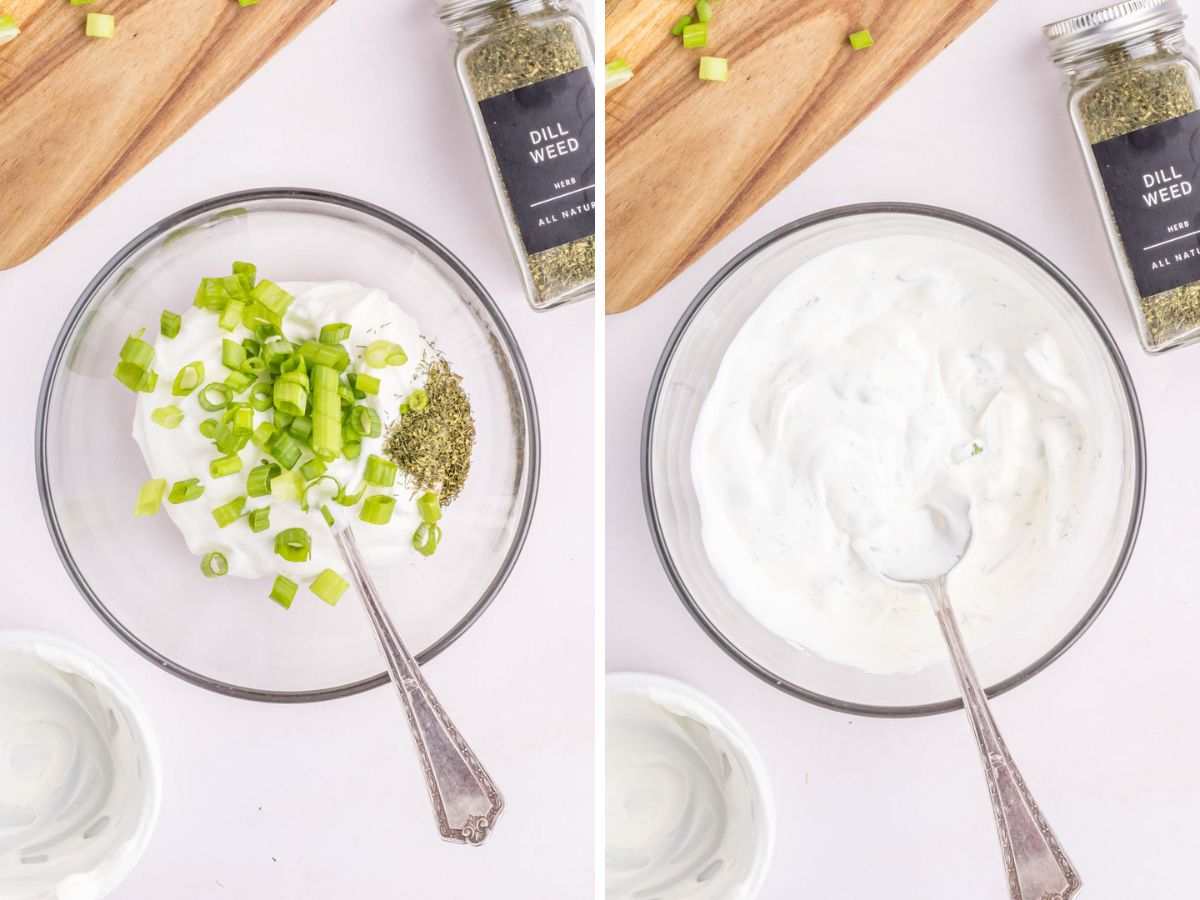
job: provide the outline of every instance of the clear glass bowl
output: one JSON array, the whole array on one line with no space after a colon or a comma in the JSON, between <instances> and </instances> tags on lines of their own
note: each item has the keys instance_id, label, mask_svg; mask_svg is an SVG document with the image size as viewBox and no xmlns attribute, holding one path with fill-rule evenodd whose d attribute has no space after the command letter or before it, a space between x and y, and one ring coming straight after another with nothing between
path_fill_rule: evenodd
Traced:
<instances>
[{"instance_id":1,"label":"clear glass bowl","mask_svg":"<svg viewBox=\"0 0 1200 900\"><path fill-rule=\"evenodd\" d=\"M948 662L907 674L875 675L819 658L769 631L729 594L709 563L701 537L700 514L691 479L690 452L697 417L728 346L743 325L782 279L815 255L848 242L894 234L919 234L954 240L990 252L1037 289L1063 317L1107 391L1097 401L1109 404L1124 437L1123 458L1110 461L1115 512L1103 551L1083 583L1061 586L1046 603L1031 604L1003 634L972 654L990 696L1005 691L1035 674L1066 650L1092 622L1111 596L1128 562L1140 523L1145 487L1145 446L1138 402L1126 366L1104 323L1078 289L1050 262L1013 236L973 218L933 207L888 203L859 205L825 211L783 227L740 253L704 287L684 314L667 343L652 383L644 421L642 455L643 490L650 527L661 561L683 603L706 632L739 663L778 688L815 703L846 712L895 716L928 714L962 707Z\"/></svg>"},{"instance_id":2,"label":"clear glass bowl","mask_svg":"<svg viewBox=\"0 0 1200 900\"><path fill-rule=\"evenodd\" d=\"M148 472L131 432L134 398L111 377L125 335L143 325L155 332L162 308L187 308L200 277L226 271L233 260L250 260L271 280L350 280L381 289L413 315L462 377L477 419L478 440L466 489L445 514L445 537L434 557L414 558L373 572L401 633L423 663L451 645L487 607L506 580L525 540L535 502L539 465L539 434L532 386L512 333L484 287L446 248L411 224L372 204L315 190L263 189L219 197L178 212L148 229L117 253L88 285L66 321L49 357L39 401L35 433L37 479L46 520L62 561L84 598L110 627L148 659L196 685L246 699L291 702L327 699L374 687L387 681L369 624L353 598L332 608L318 602L298 602L286 612L268 599L271 578L207 580L173 524L164 516L134 518L133 501Z\"/></svg>"}]
</instances>

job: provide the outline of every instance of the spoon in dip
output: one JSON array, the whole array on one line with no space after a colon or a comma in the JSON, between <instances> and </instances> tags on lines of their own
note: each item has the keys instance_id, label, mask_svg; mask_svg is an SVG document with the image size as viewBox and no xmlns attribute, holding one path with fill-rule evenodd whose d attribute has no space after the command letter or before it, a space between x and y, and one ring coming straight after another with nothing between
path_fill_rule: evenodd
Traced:
<instances>
[{"instance_id":1,"label":"spoon in dip","mask_svg":"<svg viewBox=\"0 0 1200 900\"><path fill-rule=\"evenodd\" d=\"M450 842L479 845L490 835L504 807L504 801L490 777L439 703L386 611L365 565L354 536L341 511L331 506L333 536L370 620L393 682L404 704L407 718L421 761L437 824L442 838Z\"/></svg>"},{"instance_id":2,"label":"spoon in dip","mask_svg":"<svg viewBox=\"0 0 1200 900\"><path fill-rule=\"evenodd\" d=\"M1080 891L1081 879L1033 799L1000 734L969 656L951 605L947 584L948 576L965 555L972 536L969 496L958 482L948 478L937 484L920 507L891 519L885 526L854 542L854 549L867 565L883 578L899 583L920 585L928 594L944 638L982 760L1003 854L1011 900L1068 900Z\"/></svg>"}]
</instances>

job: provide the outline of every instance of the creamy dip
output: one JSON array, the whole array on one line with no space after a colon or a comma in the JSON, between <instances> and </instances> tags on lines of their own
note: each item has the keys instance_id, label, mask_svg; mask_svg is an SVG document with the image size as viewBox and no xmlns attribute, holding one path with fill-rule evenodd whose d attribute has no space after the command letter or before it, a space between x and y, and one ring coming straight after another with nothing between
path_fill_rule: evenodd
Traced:
<instances>
[{"instance_id":1,"label":"creamy dip","mask_svg":"<svg viewBox=\"0 0 1200 900\"><path fill-rule=\"evenodd\" d=\"M609 900L745 900L752 899L769 853L769 814L741 750L731 743L726 726L717 722L711 708L676 690L664 690L651 683L636 690L608 691L606 705L605 770L606 896Z\"/></svg>"},{"instance_id":2,"label":"creamy dip","mask_svg":"<svg viewBox=\"0 0 1200 900\"><path fill-rule=\"evenodd\" d=\"M105 894L128 872L145 846L157 809L159 788L153 748L106 672L85 658L40 641L14 646L13 639L0 639L0 895L11 900L92 900Z\"/></svg>"},{"instance_id":3,"label":"creamy dip","mask_svg":"<svg viewBox=\"0 0 1200 900\"><path fill-rule=\"evenodd\" d=\"M1121 457L1121 431L1104 374L1084 346L1080 321L1070 320L1007 265L981 250L941 237L891 236L852 243L817 255L782 281L750 317L729 346L700 414L690 453L706 554L729 593L769 630L821 657L875 673L915 671L945 658L937 626L921 587L892 584L879 576L877 560L913 557L905 572L928 574L957 555L924 540L922 511L937 496L968 508L973 540L950 577L951 594L968 643L979 647L1001 633L1029 603L1036 603L1080 580L1101 554L1115 507L1120 480L1101 476L1102 459Z\"/></svg>"},{"instance_id":4,"label":"creamy dip","mask_svg":"<svg viewBox=\"0 0 1200 900\"><path fill-rule=\"evenodd\" d=\"M194 307L183 314L180 332L174 339L157 337L153 367L160 375L155 392L138 394L132 432L144 455L151 478L164 478L168 485L189 478L198 478L206 490L194 501L171 505L164 497L163 508L181 532L190 550L199 556L217 550L228 559L229 574L251 578L278 572L294 580L314 578L324 568L340 568L340 555L316 503L305 513L297 502L272 503L270 496L248 498L243 512L270 505L270 528L255 534L242 520L220 529L212 515L212 509L245 494L247 473L267 455L250 441L240 453L244 466L238 474L213 479L208 463L222 454L198 429L204 419L220 416L199 406L199 389L186 397L174 397L170 391L177 371L192 361L204 361L206 383L223 380L229 371L221 364L222 338L242 340L253 335L240 324L232 334L219 328L217 314ZM355 402L375 408L383 423L383 433L377 438L363 438L360 453L354 461L341 457L327 464L326 474L353 492L360 484L369 454L381 455L388 424L396 417L400 402L423 383L418 370L429 347L416 321L379 290L344 281L324 283L284 283L279 285L295 297L283 320L284 335L295 344L317 336L322 325L341 321L351 325L351 334L344 344L351 356L350 372L366 372L380 379L379 393ZM372 488L365 494L392 493L398 499L388 525L362 524L354 532L367 563L387 564L412 551L411 538L421 519L400 477L393 489ZM311 559L302 563L287 562L274 552L275 534L288 527L305 527L312 540ZM389 340L403 347L409 360L403 365L367 369L361 348L375 340ZM171 430L155 424L151 418L154 409L169 404L179 407L185 415L181 425ZM255 412L255 424L270 420L270 413ZM313 456L306 451L297 467Z\"/></svg>"}]
</instances>

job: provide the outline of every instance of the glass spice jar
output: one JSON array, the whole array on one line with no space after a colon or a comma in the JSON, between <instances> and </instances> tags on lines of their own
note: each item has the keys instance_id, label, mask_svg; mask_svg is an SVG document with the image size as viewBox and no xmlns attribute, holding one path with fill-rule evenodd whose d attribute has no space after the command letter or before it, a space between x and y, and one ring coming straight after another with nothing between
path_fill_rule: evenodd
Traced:
<instances>
[{"instance_id":1,"label":"glass spice jar","mask_svg":"<svg viewBox=\"0 0 1200 900\"><path fill-rule=\"evenodd\" d=\"M595 209L596 201L595 106L592 70L593 51L590 33L573 7L562 0L443 0L440 17L456 36L455 61L459 79L470 108L529 301L535 309L543 310L595 295Z\"/></svg>"},{"instance_id":2,"label":"glass spice jar","mask_svg":"<svg viewBox=\"0 0 1200 900\"><path fill-rule=\"evenodd\" d=\"M1152 354L1200 340L1200 65L1183 35L1184 14L1176 0L1131 0L1046 26L1044 32L1051 49L1051 61L1064 72L1070 110L1143 347Z\"/></svg>"}]
</instances>

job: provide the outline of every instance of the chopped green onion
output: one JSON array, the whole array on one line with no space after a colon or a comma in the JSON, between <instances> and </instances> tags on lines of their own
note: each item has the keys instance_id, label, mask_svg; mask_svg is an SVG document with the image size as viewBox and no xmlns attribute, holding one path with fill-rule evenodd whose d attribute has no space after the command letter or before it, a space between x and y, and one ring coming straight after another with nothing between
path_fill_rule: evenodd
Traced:
<instances>
[{"instance_id":1,"label":"chopped green onion","mask_svg":"<svg viewBox=\"0 0 1200 900\"><path fill-rule=\"evenodd\" d=\"M237 310L236 315L240 319L247 304L251 302L250 288L244 279L235 273L221 278L221 283L232 300L242 303L242 308Z\"/></svg>"},{"instance_id":2,"label":"chopped green onion","mask_svg":"<svg viewBox=\"0 0 1200 900\"><path fill-rule=\"evenodd\" d=\"M222 311L218 320L218 326L222 329L231 332L242 322L242 315L247 305L242 301L238 300L230 299Z\"/></svg>"},{"instance_id":3,"label":"chopped green onion","mask_svg":"<svg viewBox=\"0 0 1200 900\"><path fill-rule=\"evenodd\" d=\"M107 39L115 36L115 20L112 15L93 13L89 13L86 20L85 30L86 36Z\"/></svg>"},{"instance_id":4,"label":"chopped green onion","mask_svg":"<svg viewBox=\"0 0 1200 900\"><path fill-rule=\"evenodd\" d=\"M342 506L354 506L359 502L366 490L367 486L365 480L353 494L348 494L345 487L340 489L338 495L334 498L335 502Z\"/></svg>"},{"instance_id":5,"label":"chopped green onion","mask_svg":"<svg viewBox=\"0 0 1200 900\"><path fill-rule=\"evenodd\" d=\"M294 346L289 342L281 339L264 344L261 355L271 372L279 373L283 362L291 357L295 350Z\"/></svg>"},{"instance_id":6,"label":"chopped green onion","mask_svg":"<svg viewBox=\"0 0 1200 900\"><path fill-rule=\"evenodd\" d=\"M249 512L247 517L249 526L252 532L257 533L267 530L269 527L269 521L270 507L263 507Z\"/></svg>"},{"instance_id":7,"label":"chopped green onion","mask_svg":"<svg viewBox=\"0 0 1200 900\"><path fill-rule=\"evenodd\" d=\"M229 476L242 470L242 459L238 456L225 456L214 459L210 461L210 474L214 479Z\"/></svg>"},{"instance_id":8,"label":"chopped green onion","mask_svg":"<svg viewBox=\"0 0 1200 900\"><path fill-rule=\"evenodd\" d=\"M270 409L273 404L273 388L271 384L267 382L258 382L251 387L249 399L249 403L253 409L260 412L264 412Z\"/></svg>"},{"instance_id":9,"label":"chopped green onion","mask_svg":"<svg viewBox=\"0 0 1200 900\"><path fill-rule=\"evenodd\" d=\"M982 453L984 449L982 445L978 442L974 442L971 446L971 455L976 456Z\"/></svg>"},{"instance_id":10,"label":"chopped green onion","mask_svg":"<svg viewBox=\"0 0 1200 900\"><path fill-rule=\"evenodd\" d=\"M622 57L607 63L605 73L605 87L606 91L616 88L632 79L634 73L627 61Z\"/></svg>"},{"instance_id":11,"label":"chopped green onion","mask_svg":"<svg viewBox=\"0 0 1200 900\"><path fill-rule=\"evenodd\" d=\"M705 46L707 43L707 23L702 22L698 22L685 26L682 33L683 43L684 48L693 48Z\"/></svg>"},{"instance_id":12,"label":"chopped green onion","mask_svg":"<svg viewBox=\"0 0 1200 900\"><path fill-rule=\"evenodd\" d=\"M349 584L331 569L324 569L310 585L310 590L323 601L331 606L336 604L340 598L348 588Z\"/></svg>"},{"instance_id":13,"label":"chopped green onion","mask_svg":"<svg viewBox=\"0 0 1200 900\"><path fill-rule=\"evenodd\" d=\"M377 395L380 387L380 380L373 376L364 373L360 373L354 376L353 385L354 389L368 395Z\"/></svg>"},{"instance_id":14,"label":"chopped green onion","mask_svg":"<svg viewBox=\"0 0 1200 900\"><path fill-rule=\"evenodd\" d=\"M204 492L204 485L200 484L198 479L191 478L176 482L172 485L168 494L168 500L172 505L197 500Z\"/></svg>"},{"instance_id":15,"label":"chopped green onion","mask_svg":"<svg viewBox=\"0 0 1200 900\"><path fill-rule=\"evenodd\" d=\"M327 468L325 462L315 457L310 459L301 466L300 472L305 480L311 481L325 474Z\"/></svg>"},{"instance_id":16,"label":"chopped green onion","mask_svg":"<svg viewBox=\"0 0 1200 900\"><path fill-rule=\"evenodd\" d=\"M228 502L217 507L212 510L212 516L220 528L224 528L238 519L241 515L246 502L246 497L240 496Z\"/></svg>"},{"instance_id":17,"label":"chopped green onion","mask_svg":"<svg viewBox=\"0 0 1200 900\"><path fill-rule=\"evenodd\" d=\"M308 397L307 392L303 386L292 381L286 381L280 378L274 384L273 402L276 409L293 416L304 415Z\"/></svg>"},{"instance_id":18,"label":"chopped green onion","mask_svg":"<svg viewBox=\"0 0 1200 900\"><path fill-rule=\"evenodd\" d=\"M249 441L251 435L247 432L236 432L229 422L220 422L213 437L215 444L222 454L231 455L239 453Z\"/></svg>"},{"instance_id":19,"label":"chopped green onion","mask_svg":"<svg viewBox=\"0 0 1200 900\"><path fill-rule=\"evenodd\" d=\"M71 5L83 5L92 3L95 0L71 0Z\"/></svg>"},{"instance_id":20,"label":"chopped green onion","mask_svg":"<svg viewBox=\"0 0 1200 900\"><path fill-rule=\"evenodd\" d=\"M203 387L198 396L198 401L201 407L207 411L216 411L225 409L229 404L232 398L232 391L228 385L217 382L211 382Z\"/></svg>"},{"instance_id":21,"label":"chopped green onion","mask_svg":"<svg viewBox=\"0 0 1200 900\"><path fill-rule=\"evenodd\" d=\"M223 309L228 299L220 278L202 278L194 299L194 306L218 312Z\"/></svg>"},{"instance_id":22,"label":"chopped green onion","mask_svg":"<svg viewBox=\"0 0 1200 900\"><path fill-rule=\"evenodd\" d=\"M365 481L370 484L382 487L390 487L394 485L398 469L397 465L390 460L372 453L367 459L364 475Z\"/></svg>"},{"instance_id":23,"label":"chopped green onion","mask_svg":"<svg viewBox=\"0 0 1200 900\"><path fill-rule=\"evenodd\" d=\"M711 4L706 0L697 0L695 8L696 12L696 18L699 22L706 23L711 20L713 14Z\"/></svg>"},{"instance_id":24,"label":"chopped green onion","mask_svg":"<svg viewBox=\"0 0 1200 900\"><path fill-rule=\"evenodd\" d=\"M289 470L293 469L302 454L302 448L298 441L286 432L278 432L271 441L267 449L270 454L275 457L284 469Z\"/></svg>"},{"instance_id":25,"label":"chopped green onion","mask_svg":"<svg viewBox=\"0 0 1200 900\"><path fill-rule=\"evenodd\" d=\"M317 341L307 340L300 346L299 353L310 370L317 366L326 366L334 369L339 372L344 371L349 364L349 354L341 344L324 344Z\"/></svg>"},{"instance_id":26,"label":"chopped green onion","mask_svg":"<svg viewBox=\"0 0 1200 900\"><path fill-rule=\"evenodd\" d=\"M437 525L426 522L422 522L415 531L412 540L413 547L422 555L428 557L434 553L441 538L441 530Z\"/></svg>"},{"instance_id":27,"label":"chopped green onion","mask_svg":"<svg viewBox=\"0 0 1200 900\"><path fill-rule=\"evenodd\" d=\"M157 375L151 370L143 369L131 363L125 362L118 362L113 374L125 386L132 391L139 392L152 392L157 382Z\"/></svg>"},{"instance_id":28,"label":"chopped green onion","mask_svg":"<svg viewBox=\"0 0 1200 900\"><path fill-rule=\"evenodd\" d=\"M246 353L247 358L256 358L261 355L262 347L261 343L253 338L244 338L241 344Z\"/></svg>"},{"instance_id":29,"label":"chopped green onion","mask_svg":"<svg viewBox=\"0 0 1200 900\"><path fill-rule=\"evenodd\" d=\"M364 501L360 510L359 518L366 523L378 525L385 525L390 522L395 506L395 500L392 496L374 495L369 497Z\"/></svg>"},{"instance_id":30,"label":"chopped green onion","mask_svg":"<svg viewBox=\"0 0 1200 900\"><path fill-rule=\"evenodd\" d=\"M268 422L260 422L252 434L251 439L257 448L265 452L269 452L269 446L273 440L277 433L276 427L272 424Z\"/></svg>"},{"instance_id":31,"label":"chopped green onion","mask_svg":"<svg viewBox=\"0 0 1200 900\"><path fill-rule=\"evenodd\" d=\"M699 76L701 80L724 82L728 80L728 64L726 58L701 56L699 66Z\"/></svg>"},{"instance_id":32,"label":"chopped green onion","mask_svg":"<svg viewBox=\"0 0 1200 900\"><path fill-rule=\"evenodd\" d=\"M199 430L203 436L212 439L215 435L220 423L215 419L210 418L204 420L200 423Z\"/></svg>"},{"instance_id":33,"label":"chopped green onion","mask_svg":"<svg viewBox=\"0 0 1200 900\"><path fill-rule=\"evenodd\" d=\"M254 424L253 426L254 413L253 409L247 406L239 406L234 412L232 423L232 429L235 434L244 434L249 435L253 432Z\"/></svg>"},{"instance_id":34,"label":"chopped green onion","mask_svg":"<svg viewBox=\"0 0 1200 900\"><path fill-rule=\"evenodd\" d=\"M671 29L671 34L677 37L681 36L686 26L692 24L693 20L690 15L682 15L675 22Z\"/></svg>"},{"instance_id":35,"label":"chopped green onion","mask_svg":"<svg viewBox=\"0 0 1200 900\"><path fill-rule=\"evenodd\" d=\"M154 347L140 337L146 329L141 329L127 337L119 353L120 361L142 370L148 369L154 357Z\"/></svg>"},{"instance_id":36,"label":"chopped green onion","mask_svg":"<svg viewBox=\"0 0 1200 900\"><path fill-rule=\"evenodd\" d=\"M320 508L321 514L327 525L332 528L335 523L335 518L327 505L323 504Z\"/></svg>"},{"instance_id":37,"label":"chopped green onion","mask_svg":"<svg viewBox=\"0 0 1200 900\"><path fill-rule=\"evenodd\" d=\"M257 270L255 264L239 261L235 261L232 265L232 272L242 277L243 282L253 287L256 279Z\"/></svg>"},{"instance_id":38,"label":"chopped green onion","mask_svg":"<svg viewBox=\"0 0 1200 900\"><path fill-rule=\"evenodd\" d=\"M296 416L289 425L288 429L288 433L299 441L308 442L311 440L312 427L312 419L307 416Z\"/></svg>"},{"instance_id":39,"label":"chopped green onion","mask_svg":"<svg viewBox=\"0 0 1200 900\"><path fill-rule=\"evenodd\" d=\"M427 408L429 400L427 392L423 389L416 389L411 393L407 399L407 404L411 412L421 412Z\"/></svg>"},{"instance_id":40,"label":"chopped green onion","mask_svg":"<svg viewBox=\"0 0 1200 900\"><path fill-rule=\"evenodd\" d=\"M296 583L279 574L275 579L269 597L275 602L285 609L289 609L292 603L298 587Z\"/></svg>"},{"instance_id":41,"label":"chopped green onion","mask_svg":"<svg viewBox=\"0 0 1200 900\"><path fill-rule=\"evenodd\" d=\"M201 570L205 577L212 578L223 576L227 574L229 569L226 557L221 553L217 551L213 551L204 555L201 561Z\"/></svg>"},{"instance_id":42,"label":"chopped green onion","mask_svg":"<svg viewBox=\"0 0 1200 900\"><path fill-rule=\"evenodd\" d=\"M424 522L432 524L437 522L442 518L442 513L439 496L433 492L426 492L417 501L418 510Z\"/></svg>"},{"instance_id":43,"label":"chopped green onion","mask_svg":"<svg viewBox=\"0 0 1200 900\"><path fill-rule=\"evenodd\" d=\"M300 500L304 493L306 486L302 477L299 472L286 471L271 479L270 486L271 495L273 499L284 501L291 500Z\"/></svg>"},{"instance_id":44,"label":"chopped green onion","mask_svg":"<svg viewBox=\"0 0 1200 900\"><path fill-rule=\"evenodd\" d=\"M234 371L227 374L224 383L230 389L233 394L240 394L245 392L255 381L255 377L240 371Z\"/></svg>"},{"instance_id":45,"label":"chopped green onion","mask_svg":"<svg viewBox=\"0 0 1200 900\"><path fill-rule=\"evenodd\" d=\"M155 409L151 414L151 418L154 423L166 429L174 429L181 423L184 417L183 411L173 405L167 405Z\"/></svg>"},{"instance_id":46,"label":"chopped green onion","mask_svg":"<svg viewBox=\"0 0 1200 900\"><path fill-rule=\"evenodd\" d=\"M271 480L280 475L282 471L281 467L275 464L264 461L251 468L247 480L247 494L252 497L266 496L271 493Z\"/></svg>"},{"instance_id":47,"label":"chopped green onion","mask_svg":"<svg viewBox=\"0 0 1200 900\"><path fill-rule=\"evenodd\" d=\"M255 286L251 293L254 301L267 314L263 317L273 324L280 325L283 317L294 298L284 290L272 282L264 279Z\"/></svg>"},{"instance_id":48,"label":"chopped green onion","mask_svg":"<svg viewBox=\"0 0 1200 900\"><path fill-rule=\"evenodd\" d=\"M248 356L239 371L254 378L266 371L267 365L264 360L257 356Z\"/></svg>"},{"instance_id":49,"label":"chopped green onion","mask_svg":"<svg viewBox=\"0 0 1200 900\"><path fill-rule=\"evenodd\" d=\"M384 340L376 340L368 344L365 350L365 360L367 365L372 368L383 368L387 366L399 366L407 363L407 356L402 347L395 343Z\"/></svg>"},{"instance_id":50,"label":"chopped green onion","mask_svg":"<svg viewBox=\"0 0 1200 900\"><path fill-rule=\"evenodd\" d=\"M344 441L343 446L343 456L348 460L354 460L361 454L361 442L357 441Z\"/></svg>"},{"instance_id":51,"label":"chopped green onion","mask_svg":"<svg viewBox=\"0 0 1200 900\"><path fill-rule=\"evenodd\" d=\"M373 408L360 405L353 408L348 422L356 433L364 437L379 437L382 432L382 423L379 415Z\"/></svg>"},{"instance_id":52,"label":"chopped green onion","mask_svg":"<svg viewBox=\"0 0 1200 900\"><path fill-rule=\"evenodd\" d=\"M320 458L327 461L335 459L342 453L343 443L341 428L341 407L338 393L339 377L335 369L322 365L315 365L311 373L313 398L313 408L312 412L313 428L311 443L314 454Z\"/></svg>"},{"instance_id":53,"label":"chopped green onion","mask_svg":"<svg viewBox=\"0 0 1200 900\"><path fill-rule=\"evenodd\" d=\"M153 479L142 484L137 495L134 512L134 516L148 516L156 514L160 509L163 496L166 489L166 479Z\"/></svg>"},{"instance_id":54,"label":"chopped green onion","mask_svg":"<svg viewBox=\"0 0 1200 900\"><path fill-rule=\"evenodd\" d=\"M868 29L863 29L849 35L849 41L853 50L856 51L873 46L873 39Z\"/></svg>"},{"instance_id":55,"label":"chopped green onion","mask_svg":"<svg viewBox=\"0 0 1200 900\"><path fill-rule=\"evenodd\" d=\"M241 343L228 339L222 339L222 365L232 370L240 370L247 357L245 348Z\"/></svg>"},{"instance_id":56,"label":"chopped green onion","mask_svg":"<svg viewBox=\"0 0 1200 900\"><path fill-rule=\"evenodd\" d=\"M8 15L0 15L0 45L4 44L12 40L19 35L20 29L14 19Z\"/></svg>"},{"instance_id":57,"label":"chopped green onion","mask_svg":"<svg viewBox=\"0 0 1200 900\"><path fill-rule=\"evenodd\" d=\"M275 537L274 552L289 562L306 562L311 556L311 538L305 529L296 527L281 530Z\"/></svg>"},{"instance_id":58,"label":"chopped green onion","mask_svg":"<svg viewBox=\"0 0 1200 900\"><path fill-rule=\"evenodd\" d=\"M300 500L301 511L309 511L311 505L310 496L321 485L327 481L334 485L327 497L317 496L318 502L324 500L335 500L342 491L340 483L330 475L321 475L303 489ZM301 478L300 483L303 483Z\"/></svg>"},{"instance_id":59,"label":"chopped green onion","mask_svg":"<svg viewBox=\"0 0 1200 900\"><path fill-rule=\"evenodd\" d=\"M173 382L172 391L173 396L187 396L201 384L205 377L205 367L203 361L194 361L182 367Z\"/></svg>"},{"instance_id":60,"label":"chopped green onion","mask_svg":"<svg viewBox=\"0 0 1200 900\"><path fill-rule=\"evenodd\" d=\"M181 327L182 317L178 314L169 310L163 310L160 316L160 334L168 339L178 336Z\"/></svg>"},{"instance_id":61,"label":"chopped green onion","mask_svg":"<svg viewBox=\"0 0 1200 900\"><path fill-rule=\"evenodd\" d=\"M331 323L323 326L320 330L318 339L321 344L338 344L346 340L350 337L351 327L349 323Z\"/></svg>"}]
</instances>

